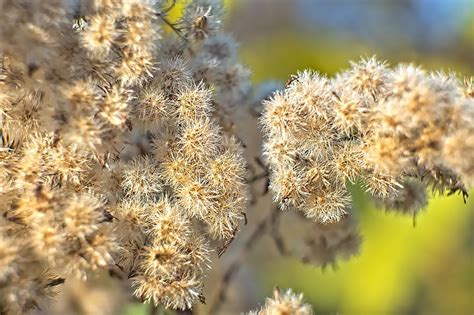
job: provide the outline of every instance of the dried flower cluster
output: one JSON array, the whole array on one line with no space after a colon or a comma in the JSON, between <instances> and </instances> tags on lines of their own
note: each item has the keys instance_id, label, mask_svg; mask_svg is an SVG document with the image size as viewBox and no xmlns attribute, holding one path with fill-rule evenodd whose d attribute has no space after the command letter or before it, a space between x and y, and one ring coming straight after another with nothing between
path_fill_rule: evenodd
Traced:
<instances>
[{"instance_id":1,"label":"dried flower cluster","mask_svg":"<svg viewBox=\"0 0 474 315\"><path fill-rule=\"evenodd\" d=\"M340 261L346 260L359 253L361 245L363 240L358 227L358 220L351 214L345 216L336 222L320 223L306 218L302 212L296 212L282 219L277 227L284 233L285 230L293 236L281 240L281 243L288 253L299 259L304 263L323 268L330 267L336 268Z\"/></svg>"},{"instance_id":2,"label":"dried flower cluster","mask_svg":"<svg viewBox=\"0 0 474 315\"><path fill-rule=\"evenodd\" d=\"M56 293L67 279L88 277L91 272L107 271L110 275L128 281L136 298L169 308L186 310L203 301L203 283L214 249L221 255L233 240L246 213L248 184L270 176L274 199L284 208L298 208L314 221L294 217L300 237L297 244L286 245L273 210L259 222L243 248L248 250L263 231L269 232L282 253L299 255L305 261L322 267L357 253L361 240L354 219L348 215L352 200L345 184L361 182L381 206L405 213L415 213L427 204L427 186L439 192L468 194L465 186L474 185L474 96L472 79L460 84L452 75L427 73L419 68L404 65L391 69L373 58L352 64L352 68L330 79L309 70L292 77L285 90L275 93L265 104L261 120L266 138L264 151L270 170L256 158L263 173L247 179L247 165L236 131L235 112L251 95L249 71L238 62L236 42L221 31L223 9L220 0L190 0L178 22L170 21L167 14L176 1L116 0L0 0L0 314L20 314L39 307ZM302 295L277 290L258 314L312 314L310 306L303 303ZM71 286L72 296L80 295L87 286ZM86 307L84 300L76 305Z\"/></svg>"},{"instance_id":3,"label":"dried flower cluster","mask_svg":"<svg viewBox=\"0 0 474 315\"><path fill-rule=\"evenodd\" d=\"M250 315L286 315L290 314L295 315L309 315L313 314L312 306L303 302L303 294L296 294L290 289L283 291L275 289L273 293L273 298L267 298L264 306L260 310L256 311L252 311L247 314Z\"/></svg>"},{"instance_id":4,"label":"dried flower cluster","mask_svg":"<svg viewBox=\"0 0 474 315\"><path fill-rule=\"evenodd\" d=\"M440 73L428 73L420 68L410 65L401 65L393 69L373 58L352 64L352 68L336 75L332 80L312 71L305 71L291 78L285 90L276 92L264 105L264 112L261 120L266 138L263 150L271 169L271 186L275 199L283 209L294 208L301 210L310 218L323 223L338 221L350 211L351 197L346 184L359 182L386 207L413 213L424 207L426 202L426 188L430 187L435 191L448 194L459 192L467 197L466 185L472 185L474 178L474 141L474 103L471 86L467 80L464 86L453 76Z\"/></svg>"},{"instance_id":5,"label":"dried flower cluster","mask_svg":"<svg viewBox=\"0 0 474 315\"><path fill-rule=\"evenodd\" d=\"M0 213L0 313L23 313L38 306L69 277L75 275L85 278L90 270L104 269L132 282L135 294L139 299L172 308L185 309L202 300L202 284L213 247L232 240L244 215L246 203L245 166L239 141L234 135L230 111L249 93L248 71L237 62L235 42L219 30L222 11L220 1L198 0L190 2L177 25L166 20L168 1L154 3L140 0L83 1L37 0L20 1L0 0ZM171 25L176 33L163 31L162 24Z\"/></svg>"}]
</instances>

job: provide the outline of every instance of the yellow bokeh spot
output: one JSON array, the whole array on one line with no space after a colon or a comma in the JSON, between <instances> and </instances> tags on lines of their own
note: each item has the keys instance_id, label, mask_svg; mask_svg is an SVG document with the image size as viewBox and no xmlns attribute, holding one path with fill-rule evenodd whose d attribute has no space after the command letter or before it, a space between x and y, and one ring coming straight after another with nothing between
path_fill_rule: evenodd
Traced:
<instances>
[{"instance_id":1,"label":"yellow bokeh spot","mask_svg":"<svg viewBox=\"0 0 474 315\"><path fill-rule=\"evenodd\" d=\"M415 228L411 218L379 210L365 201L355 207L364 209L358 214L363 241L360 254L346 262L340 262L336 271L329 268L325 270L302 264L294 259L280 259L263 267L270 271L264 275L267 282L266 292L270 291L272 286L290 287L297 291L304 292L306 299L314 305L315 311L328 312L338 311L344 314L392 314L403 309L410 310L417 301L417 295L421 291L419 287L433 285L433 275L442 274L448 269L458 266L469 266L473 253L466 253L466 249L462 245L468 234L474 216L472 211L474 204L471 200L465 206L460 196L432 198L427 209L418 215ZM464 279L461 273L457 274L447 274L437 281L451 281L450 286L459 291L456 295L440 292L443 283L429 293L433 296L443 294L445 300L433 307L446 307L445 311L454 314L466 314L472 306L471 292L462 289Z\"/></svg>"}]
</instances>

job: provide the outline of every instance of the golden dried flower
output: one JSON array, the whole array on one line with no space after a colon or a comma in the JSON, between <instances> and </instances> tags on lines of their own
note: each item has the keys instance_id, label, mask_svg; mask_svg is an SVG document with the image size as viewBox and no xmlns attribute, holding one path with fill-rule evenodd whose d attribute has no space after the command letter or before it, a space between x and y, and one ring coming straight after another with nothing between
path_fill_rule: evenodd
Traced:
<instances>
[{"instance_id":1,"label":"golden dried flower","mask_svg":"<svg viewBox=\"0 0 474 315\"><path fill-rule=\"evenodd\" d=\"M264 306L258 311L249 312L248 315L287 315L291 314L298 315L309 315L313 314L312 306L303 302L303 294L298 294L294 293L291 289L284 291L280 291L279 289L275 289L273 293L273 298L267 298Z\"/></svg>"},{"instance_id":2,"label":"golden dried flower","mask_svg":"<svg viewBox=\"0 0 474 315\"><path fill-rule=\"evenodd\" d=\"M355 183L360 181L369 193L396 208L403 208L395 201L401 198L400 203L412 203L417 210L425 205L423 190L401 184L406 176L414 179L420 187L431 186L438 191L459 192L467 196L466 184L472 184L473 159L469 157L473 147L471 137L473 128L471 100L463 96L460 84L453 76L441 73L429 74L420 68L410 65L401 65L391 70L385 63L369 58L357 63L351 63L351 69L344 71L331 80L310 71L300 73L292 79L285 90L275 92L271 98L264 102L264 110L261 121L266 140L264 144L264 154L270 167L271 175L270 187L274 193L274 198L283 210L289 207L301 210L309 217L323 223L338 221L349 211L351 202L350 195L345 186L347 182ZM420 200L408 197L414 190L418 191Z\"/></svg>"}]
</instances>

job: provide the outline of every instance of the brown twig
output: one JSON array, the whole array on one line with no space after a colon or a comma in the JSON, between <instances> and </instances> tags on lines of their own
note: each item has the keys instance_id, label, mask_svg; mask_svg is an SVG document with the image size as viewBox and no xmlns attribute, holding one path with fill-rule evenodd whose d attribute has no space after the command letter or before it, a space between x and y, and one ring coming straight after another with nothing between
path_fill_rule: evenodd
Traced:
<instances>
[{"instance_id":1,"label":"brown twig","mask_svg":"<svg viewBox=\"0 0 474 315\"><path fill-rule=\"evenodd\" d=\"M280 215L281 211L277 211L279 210L277 208L275 212L274 210L271 217L271 229L270 233L273 240L277 249L282 256L288 256L290 253L289 249L287 248L279 229L278 228L278 222Z\"/></svg>"},{"instance_id":2,"label":"brown twig","mask_svg":"<svg viewBox=\"0 0 474 315\"><path fill-rule=\"evenodd\" d=\"M220 285L219 294L216 300L212 306L210 310L210 314L217 314L222 305L227 299L227 291L229 286L231 282L232 277L239 271L245 258L250 252L254 245L264 236L266 231L270 227L275 223L277 218L281 212L278 208L274 207L264 218L262 218L259 222L247 240L241 248L239 253L236 257L230 264L223 276Z\"/></svg>"}]
</instances>

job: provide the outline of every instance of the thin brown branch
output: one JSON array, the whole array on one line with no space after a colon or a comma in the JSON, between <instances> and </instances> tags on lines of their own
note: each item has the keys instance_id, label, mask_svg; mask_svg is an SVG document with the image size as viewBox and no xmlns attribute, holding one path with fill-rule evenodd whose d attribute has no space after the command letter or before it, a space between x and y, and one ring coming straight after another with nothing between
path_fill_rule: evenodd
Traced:
<instances>
[{"instance_id":1,"label":"thin brown branch","mask_svg":"<svg viewBox=\"0 0 474 315\"><path fill-rule=\"evenodd\" d=\"M218 289L219 294L210 311L210 314L217 314L227 298L227 292L232 279L239 271L245 259L252 249L262 237L268 229L274 223L281 212L278 208L274 207L265 217L260 220L247 240L240 249L240 253L237 254L235 259L230 263L228 268L224 274L221 281L219 291Z\"/></svg>"}]
</instances>

